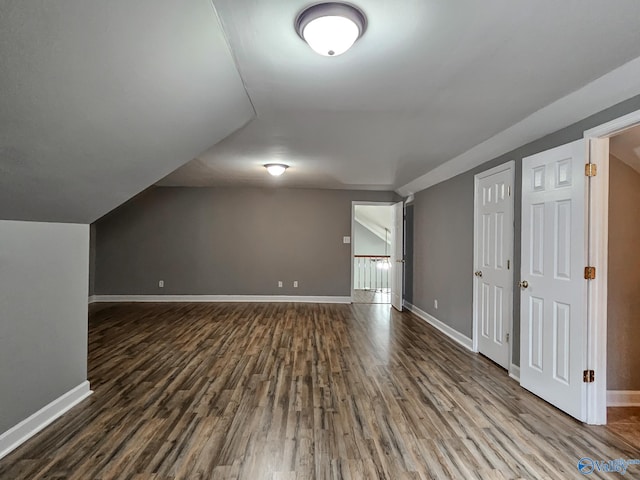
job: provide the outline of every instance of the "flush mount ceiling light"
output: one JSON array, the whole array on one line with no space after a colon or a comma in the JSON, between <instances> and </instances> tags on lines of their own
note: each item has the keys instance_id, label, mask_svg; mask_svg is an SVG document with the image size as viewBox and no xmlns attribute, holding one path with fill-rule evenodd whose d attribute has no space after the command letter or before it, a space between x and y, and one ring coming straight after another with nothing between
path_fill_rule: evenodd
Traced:
<instances>
[{"instance_id":1,"label":"flush mount ceiling light","mask_svg":"<svg viewBox=\"0 0 640 480\"><path fill-rule=\"evenodd\" d=\"M278 176L282 175L289 166L284 164L273 163L271 164L265 164L264 166L267 170L270 175L274 176Z\"/></svg>"},{"instance_id":2,"label":"flush mount ceiling light","mask_svg":"<svg viewBox=\"0 0 640 480\"><path fill-rule=\"evenodd\" d=\"M366 17L358 8L344 3L331 2L317 4L309 7L302 11L295 20L295 27L298 34L314 51L323 56L337 56L347 51L362 35L366 28Z\"/></svg>"}]
</instances>

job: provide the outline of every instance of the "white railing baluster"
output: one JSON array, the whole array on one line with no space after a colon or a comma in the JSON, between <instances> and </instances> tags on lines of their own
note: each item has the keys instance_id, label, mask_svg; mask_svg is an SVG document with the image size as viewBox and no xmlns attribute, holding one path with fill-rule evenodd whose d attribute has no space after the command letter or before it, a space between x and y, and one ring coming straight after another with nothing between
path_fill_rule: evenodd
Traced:
<instances>
[{"instance_id":1,"label":"white railing baluster","mask_svg":"<svg viewBox=\"0 0 640 480\"><path fill-rule=\"evenodd\" d=\"M387 255L354 255L354 266L357 276L354 287L357 289L378 292L383 292L389 290L390 257Z\"/></svg>"}]
</instances>

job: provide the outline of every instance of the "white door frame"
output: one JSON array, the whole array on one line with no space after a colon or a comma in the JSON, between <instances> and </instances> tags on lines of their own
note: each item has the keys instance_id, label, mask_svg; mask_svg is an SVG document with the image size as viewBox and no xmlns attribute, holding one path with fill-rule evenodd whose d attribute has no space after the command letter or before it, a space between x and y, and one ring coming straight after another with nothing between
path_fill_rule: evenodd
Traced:
<instances>
[{"instance_id":1,"label":"white door frame","mask_svg":"<svg viewBox=\"0 0 640 480\"><path fill-rule=\"evenodd\" d=\"M390 250L393 257L391 262L390 295L390 302L392 307L401 312L404 310L404 282L405 252L404 248L405 242L405 204L403 200L395 203L392 208L391 248Z\"/></svg>"},{"instance_id":2,"label":"white door frame","mask_svg":"<svg viewBox=\"0 0 640 480\"><path fill-rule=\"evenodd\" d=\"M596 278L588 282L587 289L588 302L587 315L588 328L587 369L595 370L595 381L587 387L587 424L606 424L607 394L607 324L608 221L609 199L609 137L640 124L640 110L638 110L584 132L584 137L589 143L589 161L597 165L597 176L591 177L589 199L588 258L589 266L596 266Z\"/></svg>"},{"instance_id":3,"label":"white door frame","mask_svg":"<svg viewBox=\"0 0 640 480\"><path fill-rule=\"evenodd\" d=\"M513 277L515 270L513 267L514 261L514 239L515 235L514 216L514 202L515 196L513 190L515 187L515 161L512 160L477 174L474 177L474 236L473 240L474 244L473 260L474 264L474 271L479 270L478 261L480 256L477 250L478 244L478 215L477 192L479 180L486 177L505 170L510 170L511 178L511 189L512 187L510 207L511 225L510 231L511 233L511 240L507 246L508 254L512 265L512 280L507 295L510 300L510 321L508 326L510 338L509 345L509 366L508 371L511 375L514 367L512 360L513 352L513 300L514 296L513 285ZM478 300L475 285L475 279L472 279L473 289L473 300L472 347L472 351L477 353L479 352L478 341Z\"/></svg>"},{"instance_id":4,"label":"white door frame","mask_svg":"<svg viewBox=\"0 0 640 480\"><path fill-rule=\"evenodd\" d=\"M350 254L350 272L351 270L350 281L351 303L353 303L355 291L354 286L354 246L355 218L355 206L358 205L386 206L393 206L396 202L387 202L365 201L352 201L351 214L351 237L350 245L351 243Z\"/></svg>"}]
</instances>

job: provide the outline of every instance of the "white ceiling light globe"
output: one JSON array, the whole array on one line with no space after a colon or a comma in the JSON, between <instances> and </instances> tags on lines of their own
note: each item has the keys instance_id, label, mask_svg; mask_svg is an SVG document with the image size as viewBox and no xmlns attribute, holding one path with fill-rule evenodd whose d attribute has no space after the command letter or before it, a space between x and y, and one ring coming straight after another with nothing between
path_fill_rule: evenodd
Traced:
<instances>
[{"instance_id":1,"label":"white ceiling light globe","mask_svg":"<svg viewBox=\"0 0 640 480\"><path fill-rule=\"evenodd\" d=\"M347 51L364 33L367 21L364 13L352 5L336 2L329 2L310 6L304 10L297 16L294 25L299 36L317 53L324 56L338 56Z\"/></svg>"},{"instance_id":2,"label":"white ceiling light globe","mask_svg":"<svg viewBox=\"0 0 640 480\"><path fill-rule=\"evenodd\" d=\"M267 164L265 165L264 165L270 175L275 176L279 176L283 174L288 167L287 165L281 164Z\"/></svg>"},{"instance_id":3,"label":"white ceiling light globe","mask_svg":"<svg viewBox=\"0 0 640 480\"><path fill-rule=\"evenodd\" d=\"M314 51L321 55L328 56L335 56L340 55L348 50L355 42L358 38L360 33L358 26L351 20L347 18L339 16L323 16L309 22L304 28L302 34L304 39Z\"/></svg>"}]
</instances>

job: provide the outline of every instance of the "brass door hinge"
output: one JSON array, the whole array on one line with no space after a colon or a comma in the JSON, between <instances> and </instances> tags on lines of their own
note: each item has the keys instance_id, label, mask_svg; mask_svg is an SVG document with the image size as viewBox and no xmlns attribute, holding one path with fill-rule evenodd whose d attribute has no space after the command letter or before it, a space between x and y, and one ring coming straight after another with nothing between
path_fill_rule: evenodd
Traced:
<instances>
[{"instance_id":1,"label":"brass door hinge","mask_svg":"<svg viewBox=\"0 0 640 480\"><path fill-rule=\"evenodd\" d=\"M588 177L593 177L597 175L597 165L593 163L589 163L585 164L585 175Z\"/></svg>"},{"instance_id":2,"label":"brass door hinge","mask_svg":"<svg viewBox=\"0 0 640 480\"><path fill-rule=\"evenodd\" d=\"M588 280L592 280L596 278L596 269L595 267L587 266L584 271L584 278Z\"/></svg>"},{"instance_id":3,"label":"brass door hinge","mask_svg":"<svg viewBox=\"0 0 640 480\"><path fill-rule=\"evenodd\" d=\"M584 370L583 373L583 382L586 383L593 383L595 380L595 374L594 370Z\"/></svg>"}]
</instances>

